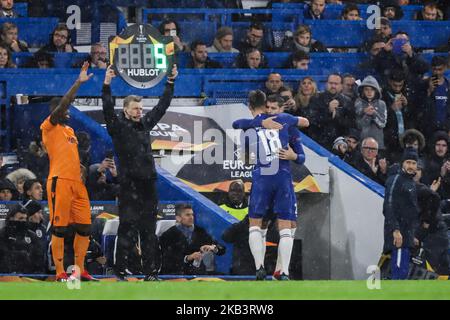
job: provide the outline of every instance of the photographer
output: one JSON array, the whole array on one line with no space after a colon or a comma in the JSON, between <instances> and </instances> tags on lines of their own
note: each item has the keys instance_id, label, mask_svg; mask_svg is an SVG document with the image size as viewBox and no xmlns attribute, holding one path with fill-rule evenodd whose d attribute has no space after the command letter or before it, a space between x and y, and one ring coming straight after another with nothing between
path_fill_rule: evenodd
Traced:
<instances>
[{"instance_id":1,"label":"photographer","mask_svg":"<svg viewBox=\"0 0 450 320\"><path fill-rule=\"evenodd\" d=\"M172 37L175 44L176 48L177 51L186 52L190 52L190 48L186 43L181 40L180 36L181 32L179 26L177 22L173 20L165 20L160 24L159 29L160 33L165 36L170 36Z\"/></svg>"},{"instance_id":2,"label":"photographer","mask_svg":"<svg viewBox=\"0 0 450 320\"><path fill-rule=\"evenodd\" d=\"M116 75L111 66L106 71L102 92L103 112L108 132L112 139L119 162L120 190L119 197L119 212L120 222L118 230L115 271L117 277L121 280L126 280L127 257L135 245L134 236L139 233L141 242L143 263L143 269L146 281L158 281L157 252L158 248L157 239L155 234L158 198L156 187L157 174L152 153L150 134L152 129L164 115L171 102L174 91L174 82L178 74L176 65L174 65L167 78L164 92L157 105L143 116L143 108L142 97L131 95L125 98L123 104L123 110L119 117L114 110L114 103L111 91L111 81Z\"/></svg>"},{"instance_id":3,"label":"photographer","mask_svg":"<svg viewBox=\"0 0 450 320\"><path fill-rule=\"evenodd\" d=\"M291 88L287 86L282 86L280 89L280 95L284 102L283 105L283 112L291 113L291 114L297 110L296 102L294 98L293 92Z\"/></svg>"},{"instance_id":4,"label":"photographer","mask_svg":"<svg viewBox=\"0 0 450 320\"><path fill-rule=\"evenodd\" d=\"M410 43L410 39L408 34L404 32L397 32L395 36L391 38L373 58L373 67L379 74L383 82L383 86L387 85L390 73L394 70L402 70L406 76L407 84L411 86L415 85L420 82L420 80L423 74L428 71L428 64L422 57L422 56L416 53Z\"/></svg>"}]
</instances>

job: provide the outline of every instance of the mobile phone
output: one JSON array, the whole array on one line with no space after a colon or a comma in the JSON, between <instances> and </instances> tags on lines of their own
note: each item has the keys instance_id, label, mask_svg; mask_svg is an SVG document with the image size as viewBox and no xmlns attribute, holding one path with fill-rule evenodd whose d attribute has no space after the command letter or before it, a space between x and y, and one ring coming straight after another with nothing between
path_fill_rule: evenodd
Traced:
<instances>
[{"instance_id":1,"label":"mobile phone","mask_svg":"<svg viewBox=\"0 0 450 320\"><path fill-rule=\"evenodd\" d=\"M431 77L431 81L434 82L438 81L438 77L434 75Z\"/></svg>"},{"instance_id":2,"label":"mobile phone","mask_svg":"<svg viewBox=\"0 0 450 320\"><path fill-rule=\"evenodd\" d=\"M395 100L400 100L401 98L401 94L395 94Z\"/></svg>"},{"instance_id":3,"label":"mobile phone","mask_svg":"<svg viewBox=\"0 0 450 320\"><path fill-rule=\"evenodd\" d=\"M114 154L113 150L109 149L111 150L107 150L105 153L105 158L112 159L114 158Z\"/></svg>"},{"instance_id":4,"label":"mobile phone","mask_svg":"<svg viewBox=\"0 0 450 320\"><path fill-rule=\"evenodd\" d=\"M169 32L170 36L174 37L172 36L177 36L177 30L175 29L170 30L170 34Z\"/></svg>"}]
</instances>

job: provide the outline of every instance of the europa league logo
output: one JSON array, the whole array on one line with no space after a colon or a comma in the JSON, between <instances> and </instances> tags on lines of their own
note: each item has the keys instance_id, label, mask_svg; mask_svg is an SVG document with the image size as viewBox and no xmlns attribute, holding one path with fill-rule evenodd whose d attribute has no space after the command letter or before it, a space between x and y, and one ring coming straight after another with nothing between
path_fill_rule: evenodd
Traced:
<instances>
[{"instance_id":1,"label":"europa league logo","mask_svg":"<svg viewBox=\"0 0 450 320\"><path fill-rule=\"evenodd\" d=\"M136 88L146 89L156 86L163 78L166 74L168 69L170 71L174 62L174 43L172 37L162 36L157 29L150 25L146 24L135 24L125 29L120 35L113 38L109 43L110 57L115 70L127 83Z\"/></svg>"}]
</instances>

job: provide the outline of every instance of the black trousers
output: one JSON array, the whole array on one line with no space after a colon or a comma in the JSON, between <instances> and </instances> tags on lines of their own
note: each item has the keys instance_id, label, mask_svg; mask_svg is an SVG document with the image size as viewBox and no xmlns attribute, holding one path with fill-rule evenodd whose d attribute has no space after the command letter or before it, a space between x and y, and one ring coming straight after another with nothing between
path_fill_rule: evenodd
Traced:
<instances>
[{"instance_id":1,"label":"black trousers","mask_svg":"<svg viewBox=\"0 0 450 320\"><path fill-rule=\"evenodd\" d=\"M156 227L158 199L156 185L156 179L124 179L120 182L119 205L119 217L120 221L118 229L118 236L115 257L115 268L119 271L123 271L128 267L129 257L136 256L135 252L140 239L140 244L142 259L142 269L145 274L154 274L158 272L161 260L158 240L155 234Z\"/></svg>"}]
</instances>

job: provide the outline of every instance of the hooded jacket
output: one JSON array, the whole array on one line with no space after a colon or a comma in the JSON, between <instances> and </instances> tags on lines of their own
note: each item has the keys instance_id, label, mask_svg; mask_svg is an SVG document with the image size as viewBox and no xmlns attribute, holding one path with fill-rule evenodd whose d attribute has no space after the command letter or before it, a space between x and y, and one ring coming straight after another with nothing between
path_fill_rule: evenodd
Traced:
<instances>
[{"instance_id":1,"label":"hooded jacket","mask_svg":"<svg viewBox=\"0 0 450 320\"><path fill-rule=\"evenodd\" d=\"M416 191L416 185L411 176L402 170L400 172L389 177L386 183L385 197L383 207L383 214L385 218L384 227L384 253L394 250L393 239L393 231L399 230L403 238L403 248L414 248L414 235L419 223L419 210Z\"/></svg>"},{"instance_id":2,"label":"hooded jacket","mask_svg":"<svg viewBox=\"0 0 450 320\"><path fill-rule=\"evenodd\" d=\"M382 99L381 101L381 89L376 79L371 76L366 77L358 88L359 96L355 102L356 122L358 127L361 131L361 140L370 137L374 138L378 143L380 149L384 149L384 136L383 129L386 125L387 117L387 112L386 105ZM364 87L371 87L375 89L375 96L373 100L369 102L363 94ZM363 112L370 105L374 106L375 112L373 115L368 115Z\"/></svg>"}]
</instances>

